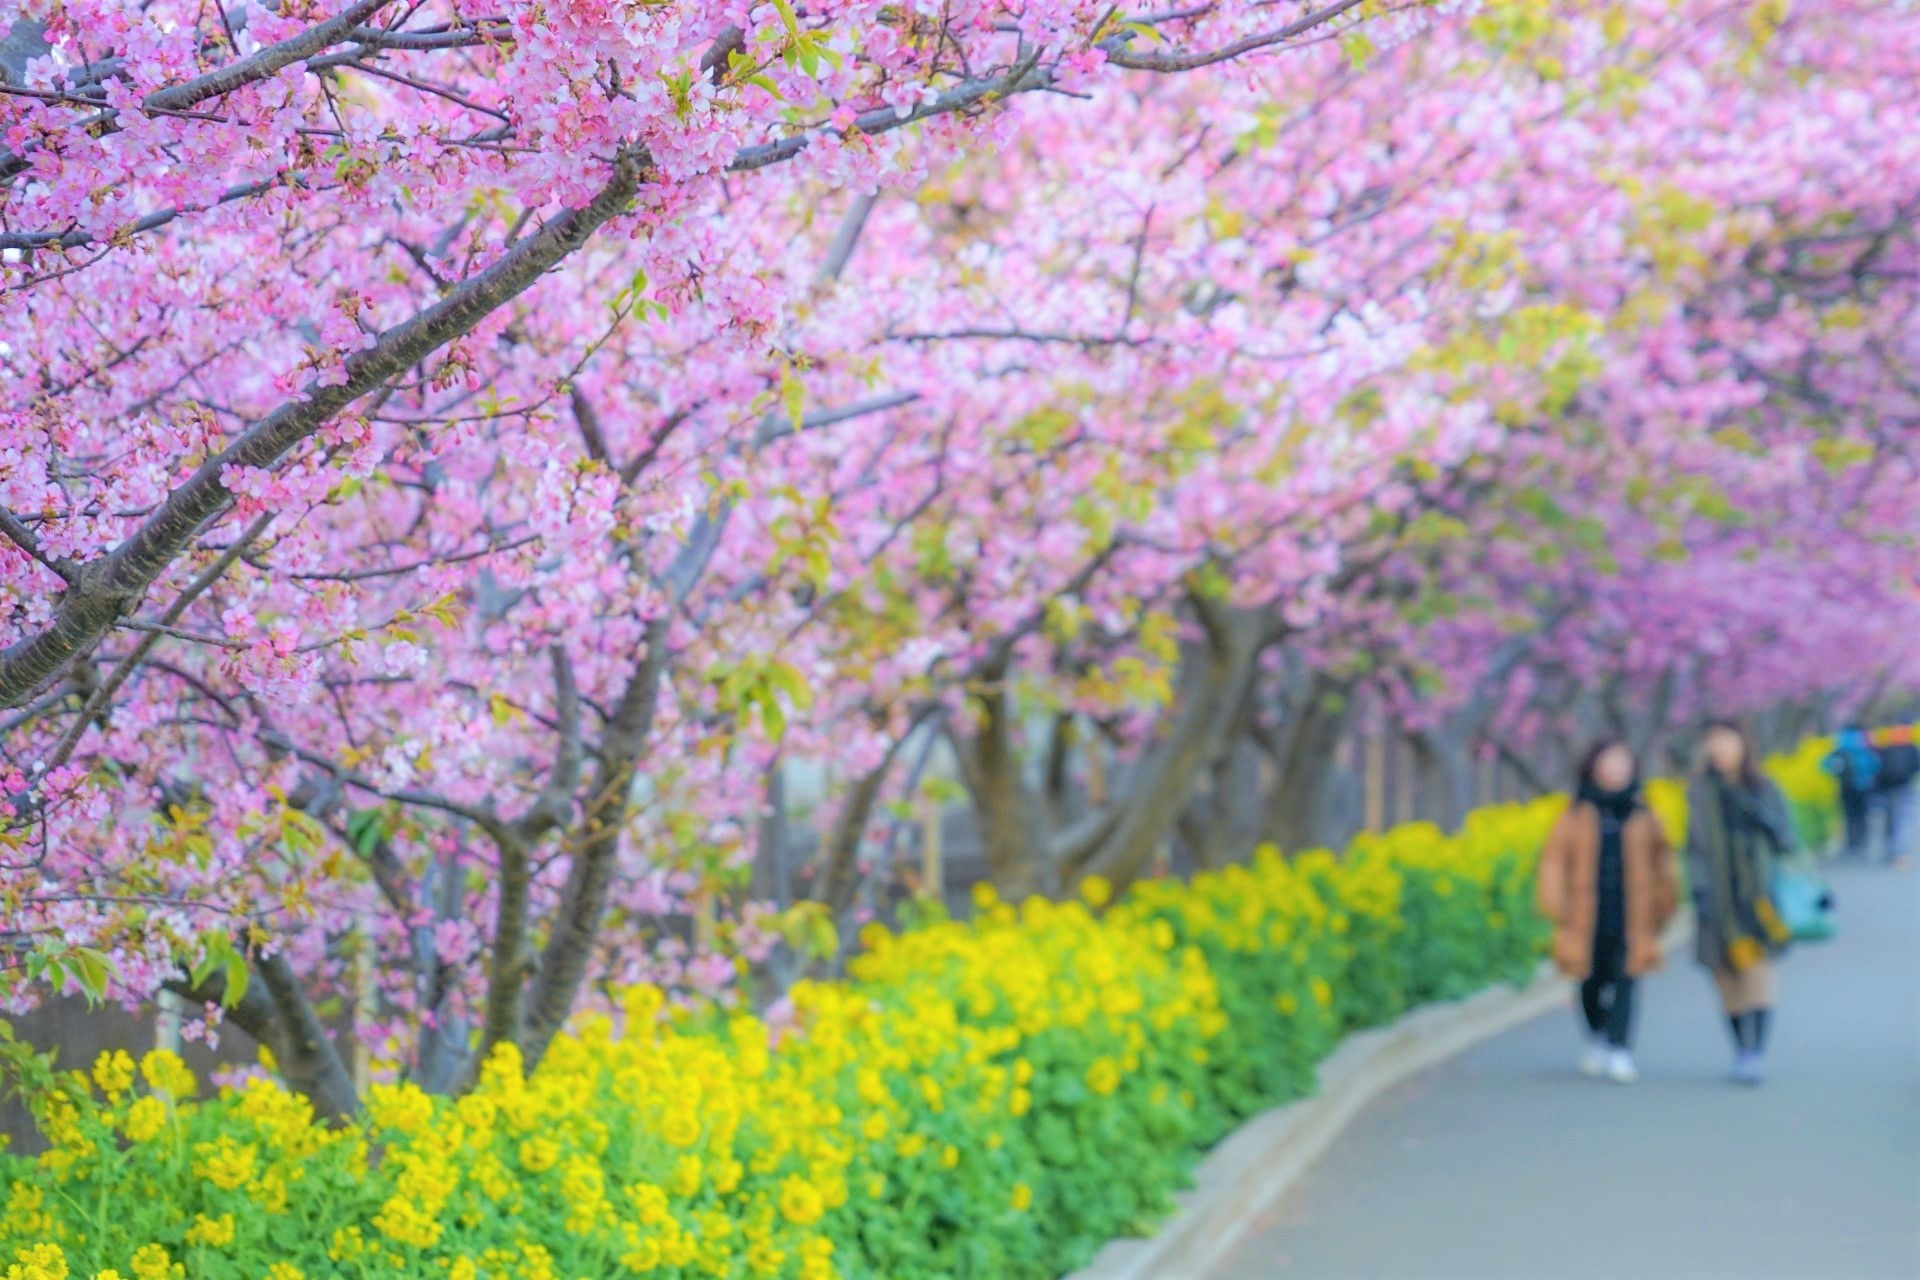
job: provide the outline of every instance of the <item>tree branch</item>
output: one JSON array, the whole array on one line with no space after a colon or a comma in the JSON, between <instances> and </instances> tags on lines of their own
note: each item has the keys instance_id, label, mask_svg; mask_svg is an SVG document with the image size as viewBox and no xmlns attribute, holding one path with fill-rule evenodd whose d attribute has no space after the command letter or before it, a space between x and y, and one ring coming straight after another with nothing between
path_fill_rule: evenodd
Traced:
<instances>
[{"instance_id":1,"label":"tree branch","mask_svg":"<svg viewBox=\"0 0 1920 1280\"><path fill-rule=\"evenodd\" d=\"M529 1066L537 1062L570 1013L604 919L634 779L658 706L661 680L670 656L665 615L649 622L632 676L601 736L598 766L588 800L579 848L575 852L528 1000L526 1028L520 1040Z\"/></svg>"},{"instance_id":2,"label":"tree branch","mask_svg":"<svg viewBox=\"0 0 1920 1280\"><path fill-rule=\"evenodd\" d=\"M111 554L84 567L61 601L49 626L0 652L0 707L15 707L106 630L234 499L222 477L227 467L269 468L347 407L447 343L465 335L499 307L531 286L546 270L579 248L597 228L627 207L639 187L645 155L630 151L616 159L609 181L585 207L565 211L432 306L378 337L374 346L347 358L343 382L309 382L301 397L286 403L251 427L172 492L157 512Z\"/></svg>"},{"instance_id":3,"label":"tree branch","mask_svg":"<svg viewBox=\"0 0 1920 1280\"><path fill-rule=\"evenodd\" d=\"M34 560L66 581L71 582L75 567L69 562L56 562L45 554L37 537L29 527L5 507L0 507L0 534Z\"/></svg>"},{"instance_id":4,"label":"tree branch","mask_svg":"<svg viewBox=\"0 0 1920 1280\"><path fill-rule=\"evenodd\" d=\"M560 745L554 766L535 802L515 825L520 842L530 845L551 830L563 827L572 815L582 762L580 703L572 665L561 645L555 644L549 647L555 690L555 716Z\"/></svg>"},{"instance_id":5,"label":"tree branch","mask_svg":"<svg viewBox=\"0 0 1920 1280\"><path fill-rule=\"evenodd\" d=\"M313 1101L316 1111L325 1118L343 1118L357 1110L358 1100L352 1077L338 1049L313 1008L283 952L256 959L255 966L276 1011L283 1036L284 1051L279 1067L290 1083Z\"/></svg>"},{"instance_id":6,"label":"tree branch","mask_svg":"<svg viewBox=\"0 0 1920 1280\"><path fill-rule=\"evenodd\" d=\"M1189 71L1235 59L1256 51L1286 42L1325 24L1362 5L1366 0L1338 0L1324 8L1310 12L1293 22L1270 31L1249 36L1218 49L1187 54L1134 55L1126 51L1124 46L1109 52L1109 61L1114 65L1129 69L1166 73Z\"/></svg>"}]
</instances>

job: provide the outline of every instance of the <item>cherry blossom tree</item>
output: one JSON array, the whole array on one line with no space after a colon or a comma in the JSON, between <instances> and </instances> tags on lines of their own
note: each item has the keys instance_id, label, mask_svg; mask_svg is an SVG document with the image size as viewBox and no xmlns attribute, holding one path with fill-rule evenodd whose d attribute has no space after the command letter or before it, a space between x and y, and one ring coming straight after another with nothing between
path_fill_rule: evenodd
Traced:
<instances>
[{"instance_id":1,"label":"cherry blossom tree","mask_svg":"<svg viewBox=\"0 0 1920 1280\"><path fill-rule=\"evenodd\" d=\"M323 1002L347 1002L361 1042L433 1088L457 1088L495 1043L538 1054L580 1001L637 978L717 992L801 921L852 924L871 862L936 749L952 758L994 876L1011 892L1136 877L1169 839L1227 860L1254 834L1291 844L1359 695L1387 704L1431 752L1426 788L1456 812L1466 752L1538 744L1613 715L1646 737L1707 707L1757 709L1915 679L1886 640L1913 624L1914 240L1920 148L1882 123L1910 105L1920 44L1883 6L1487 5L1474 12L1219 5L1123 23L1106 9L530 7L507 14L362 3L343 11L64 8L11 15L4 60L8 397L0 427L0 786L9 809L0 892L10 1007L65 989L136 1003L170 988L270 1045L287 1078L338 1112L354 1093ZM831 763L806 914L764 876L790 767ZM1247 758L1266 759L1267 793L1230 794Z\"/></svg>"}]
</instances>

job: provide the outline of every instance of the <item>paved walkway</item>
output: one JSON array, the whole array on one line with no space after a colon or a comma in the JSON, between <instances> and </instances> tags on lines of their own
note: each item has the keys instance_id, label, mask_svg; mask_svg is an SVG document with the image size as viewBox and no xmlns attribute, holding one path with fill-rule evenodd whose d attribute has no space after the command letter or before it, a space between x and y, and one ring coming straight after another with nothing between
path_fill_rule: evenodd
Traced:
<instances>
[{"instance_id":1,"label":"paved walkway","mask_svg":"<svg viewBox=\"0 0 1920 1280\"><path fill-rule=\"evenodd\" d=\"M1368 1109L1296 1191L1250 1233L1208 1280L1920 1280L1920 874L1850 868L1833 874L1843 933L1833 943L1799 949L1783 965L1769 1085L1750 1092L1723 1083L1731 1052L1709 982L1687 956L1642 988L1638 1032L1641 1083L1626 1089L1578 1077L1573 1012L1561 1011L1523 1026L1389 1092Z\"/></svg>"}]
</instances>

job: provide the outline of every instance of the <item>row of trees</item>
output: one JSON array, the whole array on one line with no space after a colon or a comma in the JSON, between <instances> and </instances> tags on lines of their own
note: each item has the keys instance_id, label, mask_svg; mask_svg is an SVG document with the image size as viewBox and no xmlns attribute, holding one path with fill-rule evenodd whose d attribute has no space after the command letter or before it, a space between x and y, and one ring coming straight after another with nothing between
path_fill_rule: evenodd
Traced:
<instances>
[{"instance_id":1,"label":"row of trees","mask_svg":"<svg viewBox=\"0 0 1920 1280\"><path fill-rule=\"evenodd\" d=\"M1171 839L1210 864L1322 835L1328 767L1362 701L1414 737L1429 812L1459 814L1476 752L1543 775L1556 743L1606 724L1646 742L1704 712L1826 707L1912 686L1916 314L1920 147L1909 133L1920 32L1877 3L1487 3L1472 14L1375 4L1216 4L1125 20L1105 5L758 6L745 25L695 4L245 8L99 2L0 15L5 341L0 437L0 1000L17 1009L61 989L137 1004L164 990L225 1011L327 1110L355 1105L332 1013L430 1088L458 1089L490 1046L511 1040L535 1060L573 1010L624 980L718 987L809 921L844 929L903 802L961 803L997 882L1013 894L1135 878ZM786 781L799 762L833 766L825 803L793 813ZM769 876L797 821L818 828L807 878ZM941 794L932 752L952 760L960 794Z\"/></svg>"}]
</instances>

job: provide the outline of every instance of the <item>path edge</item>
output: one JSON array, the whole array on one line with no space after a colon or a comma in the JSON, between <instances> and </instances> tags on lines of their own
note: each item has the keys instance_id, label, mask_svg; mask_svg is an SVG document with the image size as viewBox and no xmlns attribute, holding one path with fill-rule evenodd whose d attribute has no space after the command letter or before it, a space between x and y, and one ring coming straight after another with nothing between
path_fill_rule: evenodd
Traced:
<instances>
[{"instance_id":1,"label":"path edge","mask_svg":"<svg viewBox=\"0 0 1920 1280\"><path fill-rule=\"evenodd\" d=\"M1318 1067L1319 1090L1312 1096L1257 1115L1218 1144L1196 1168L1193 1188L1176 1196L1176 1209L1151 1238L1111 1240L1088 1266L1070 1274L1064 1280L1199 1280L1237 1244L1245 1229L1295 1187L1370 1102L1399 1083L1505 1031L1571 1002L1572 984L1543 962L1524 986L1499 985L1458 1001L1424 1006L1403 1015L1391 1025L1352 1034ZM1662 941L1669 961L1692 939L1691 914L1670 928Z\"/></svg>"}]
</instances>

